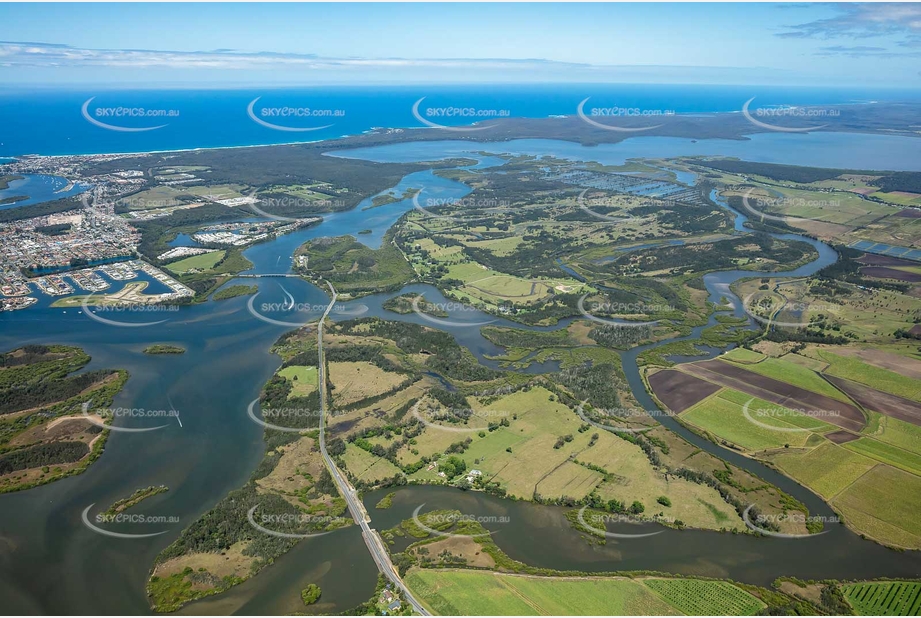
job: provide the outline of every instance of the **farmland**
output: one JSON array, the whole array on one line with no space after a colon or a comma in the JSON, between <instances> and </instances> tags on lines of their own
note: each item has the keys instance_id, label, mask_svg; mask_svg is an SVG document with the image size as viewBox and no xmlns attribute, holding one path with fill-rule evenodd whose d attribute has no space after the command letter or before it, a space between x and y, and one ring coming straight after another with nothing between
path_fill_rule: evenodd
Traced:
<instances>
[{"instance_id":1,"label":"farmland","mask_svg":"<svg viewBox=\"0 0 921 618\"><path fill-rule=\"evenodd\" d=\"M530 577L471 571L417 569L410 572L406 579L408 585L436 614L447 615L674 615L680 613L636 581L624 578L568 578Z\"/></svg>"},{"instance_id":2,"label":"farmland","mask_svg":"<svg viewBox=\"0 0 921 618\"><path fill-rule=\"evenodd\" d=\"M211 269L225 256L226 252L221 250L196 255L173 262L165 266L166 269L177 274L183 274L193 269L199 271Z\"/></svg>"},{"instance_id":3,"label":"farmland","mask_svg":"<svg viewBox=\"0 0 921 618\"><path fill-rule=\"evenodd\" d=\"M753 615L763 608L765 604L746 592L727 582L677 579L646 579L642 582L660 595L674 607L686 615L725 615L744 616Z\"/></svg>"},{"instance_id":4,"label":"farmland","mask_svg":"<svg viewBox=\"0 0 921 618\"><path fill-rule=\"evenodd\" d=\"M842 585L841 589L847 600L854 609L856 614L866 616L916 616L921 614L921 583L915 582L895 582L868 582Z\"/></svg>"}]
</instances>

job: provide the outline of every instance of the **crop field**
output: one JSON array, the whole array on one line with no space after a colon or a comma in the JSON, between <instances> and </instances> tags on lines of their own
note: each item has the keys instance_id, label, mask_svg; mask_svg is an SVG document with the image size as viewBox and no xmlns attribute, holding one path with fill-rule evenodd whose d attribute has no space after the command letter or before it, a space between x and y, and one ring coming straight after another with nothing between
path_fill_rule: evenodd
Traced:
<instances>
[{"instance_id":1,"label":"crop field","mask_svg":"<svg viewBox=\"0 0 921 618\"><path fill-rule=\"evenodd\" d=\"M723 615L746 616L753 615L766 606L763 602L741 589L727 582L677 579L645 579L643 583L660 595L673 606L686 615Z\"/></svg>"},{"instance_id":2,"label":"crop field","mask_svg":"<svg viewBox=\"0 0 921 618\"><path fill-rule=\"evenodd\" d=\"M848 443L843 447L853 451L917 475L921 475L921 455L903 449L871 438L863 438Z\"/></svg>"},{"instance_id":3,"label":"crop field","mask_svg":"<svg viewBox=\"0 0 921 618\"><path fill-rule=\"evenodd\" d=\"M399 469L387 460L376 456L352 444L348 444L342 457L349 472L359 479L368 482L373 482L392 477L400 473Z\"/></svg>"},{"instance_id":4,"label":"crop field","mask_svg":"<svg viewBox=\"0 0 921 618\"><path fill-rule=\"evenodd\" d=\"M294 397L305 397L318 389L318 377L317 368L313 366L298 366L292 365L279 370L278 374L287 380L292 383L292 389L289 394L289 398Z\"/></svg>"},{"instance_id":5,"label":"crop field","mask_svg":"<svg viewBox=\"0 0 921 618\"><path fill-rule=\"evenodd\" d=\"M394 388L405 380L405 376L394 372L388 372L368 362L329 362L329 377L333 387L333 398L336 406L342 406L357 402L367 398L382 394Z\"/></svg>"},{"instance_id":6,"label":"crop field","mask_svg":"<svg viewBox=\"0 0 921 618\"><path fill-rule=\"evenodd\" d=\"M823 379L820 375L808 368L781 358L765 358L759 362L751 362L741 363L747 370L811 391L842 401L848 401L847 397Z\"/></svg>"},{"instance_id":7,"label":"crop field","mask_svg":"<svg viewBox=\"0 0 921 618\"><path fill-rule=\"evenodd\" d=\"M737 347L722 355L720 358L748 365L752 363L757 363L767 358L765 355L745 348Z\"/></svg>"},{"instance_id":8,"label":"crop field","mask_svg":"<svg viewBox=\"0 0 921 618\"><path fill-rule=\"evenodd\" d=\"M218 250L210 252L192 256L171 263L165 266L165 269L177 274L182 274L194 269L201 271L213 268L224 256L226 252L222 250Z\"/></svg>"},{"instance_id":9,"label":"crop field","mask_svg":"<svg viewBox=\"0 0 921 618\"><path fill-rule=\"evenodd\" d=\"M879 463L833 499L834 506L841 510L847 520L855 515L864 525L854 524L857 529L878 540L911 547L918 547L918 540L921 540L921 519L917 515L921 510L921 477ZM899 541L904 535L915 538L914 544L909 544ZM860 519L860 515L873 518L876 522L869 523L864 519Z\"/></svg>"},{"instance_id":10,"label":"crop field","mask_svg":"<svg viewBox=\"0 0 921 618\"><path fill-rule=\"evenodd\" d=\"M846 598L858 615L869 616L917 616L921 611L921 583L915 582L864 582L866 583L848 584L840 587Z\"/></svg>"},{"instance_id":11,"label":"crop field","mask_svg":"<svg viewBox=\"0 0 921 618\"><path fill-rule=\"evenodd\" d=\"M786 444L800 447L805 445L812 432L801 427L802 421L807 421L820 430L825 423L818 422L792 410L785 410L775 404L755 398L749 406L749 415L759 423L776 427L776 431L759 425L746 418L743 412L743 405L753 397L736 391L724 389L714 396L707 398L681 414L681 418L691 424L750 451L757 451L782 447ZM802 420L792 421L798 416L803 416Z\"/></svg>"},{"instance_id":12,"label":"crop field","mask_svg":"<svg viewBox=\"0 0 921 618\"><path fill-rule=\"evenodd\" d=\"M827 499L834 497L863 475L874 466L878 465L876 461L829 442L828 442L805 453L782 453L773 458L774 463L786 474L809 487Z\"/></svg>"},{"instance_id":13,"label":"crop field","mask_svg":"<svg viewBox=\"0 0 921 618\"><path fill-rule=\"evenodd\" d=\"M609 473L609 479L602 483L597 491L603 500L616 499L629 505L637 499L646 509L644 515L651 516L661 512L665 518L683 521L687 526L708 529L732 528L743 529L744 524L732 507L725 502L716 490L708 486L673 477L666 480L663 473L653 469L640 448L617 437L606 438L608 432L599 432L600 438L595 445L577 454L576 458L579 462L599 466ZM671 503L671 507L664 507L655 501L661 496L667 497Z\"/></svg>"},{"instance_id":14,"label":"crop field","mask_svg":"<svg viewBox=\"0 0 921 618\"><path fill-rule=\"evenodd\" d=\"M882 415L879 419L879 427L877 431L870 435L877 440L893 445L917 454L921 454L921 427L898 419Z\"/></svg>"},{"instance_id":15,"label":"crop field","mask_svg":"<svg viewBox=\"0 0 921 618\"><path fill-rule=\"evenodd\" d=\"M597 472L567 461L538 483L536 488L537 494L552 496L563 496L581 499L588 495L603 480L603 476Z\"/></svg>"},{"instance_id":16,"label":"crop field","mask_svg":"<svg viewBox=\"0 0 921 618\"><path fill-rule=\"evenodd\" d=\"M570 578L528 577L473 571L416 569L407 574L406 583L436 614L445 615L674 615L679 613L637 581L617 578Z\"/></svg>"},{"instance_id":17,"label":"crop field","mask_svg":"<svg viewBox=\"0 0 921 618\"><path fill-rule=\"evenodd\" d=\"M855 358L842 356L821 349L815 351L819 358L830 364L826 373L864 384L885 392L916 401L921 401L921 381L911 379L891 371L865 363Z\"/></svg>"}]
</instances>

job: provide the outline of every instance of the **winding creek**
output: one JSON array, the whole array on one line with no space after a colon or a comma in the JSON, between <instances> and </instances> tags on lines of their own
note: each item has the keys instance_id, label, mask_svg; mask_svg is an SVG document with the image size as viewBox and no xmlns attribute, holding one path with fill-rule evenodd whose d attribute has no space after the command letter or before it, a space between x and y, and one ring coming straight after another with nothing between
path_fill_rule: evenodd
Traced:
<instances>
[{"instance_id":1,"label":"winding creek","mask_svg":"<svg viewBox=\"0 0 921 618\"><path fill-rule=\"evenodd\" d=\"M183 421L148 433L111 435L103 456L83 474L23 492L0 495L0 597L7 613L150 613L143 589L155 556L185 527L247 479L262 455L262 428L248 419L245 409L281 362L267 351L274 340L294 325L316 319L329 301L326 293L305 281L294 278L242 280L260 286L256 304L285 301L289 293L302 307L284 318L291 327L258 321L248 312L246 297L186 307L156 318L165 322L145 328L119 328L91 321L78 310L51 308L47 296L27 310L0 314L0 350L32 343L63 343L84 347L93 359L88 368L119 367L129 370L132 378L113 405L178 410ZM428 486L401 488L388 511L373 509L385 489L364 496L376 529L383 530L410 516L415 508L456 508L470 515L508 517L511 525L486 523L499 546L513 558L538 566L586 571L646 569L735 579L765 585L781 574L810 578L916 577L921 575L921 553L889 550L836 525L828 533L804 539L778 539L693 530L678 531L649 524L638 527L661 534L591 546L572 529L561 508L499 499L485 494ZM375 587L376 569L355 526L301 543L261 573L224 594L189 604L181 613L275 614L305 610L298 593L309 583L319 583L324 595L308 612L335 614L366 600ZM373 230L356 238L370 246L380 246L385 231L413 204L405 200L365 211L370 199L350 211L327 216L322 224L246 250L257 274L289 272L293 250L307 239ZM142 486L167 484L171 491L147 499L138 510L145 514L178 517L176 524L120 524L129 532L164 532L156 537L118 540L96 534L82 525L80 513L93 503L98 510ZM690 442L778 486L806 504L813 514L832 515L829 506L807 489L759 463L696 436L670 418L660 417L662 423ZM349 154L379 160L430 160L481 151L518 153L513 146L448 142L391 145ZM374 295L345 303L331 314L332 319L369 315L428 324L417 314L401 315L382 310L383 301L402 292L423 292L430 302L445 301L435 288L415 283L396 293ZM471 310L452 318L471 325L443 327L487 365L498 366L484 357L503 353L471 324L486 321L522 328L519 324ZM461 198L470 192L466 186L422 171L403 178L396 191L423 187L423 197ZM869 167L861 158L861 136L852 136L853 160L846 160L834 138L807 149L813 165ZM732 298L741 317L741 303L727 289L737 278L773 274L724 270L704 277L710 299ZM643 408L656 408L643 385L635 359L647 346L622 353L624 370L634 396ZM778 235L810 243L820 254L814 262L783 274L786 278L808 275L838 259L834 251L823 243L796 235ZM600 160L605 151L540 139L543 154ZM175 343L188 349L180 356L147 356L141 350L151 343ZM783 147L808 142L812 135L783 136ZM642 152L632 156L666 156L641 138ZM527 368L531 373L555 370L559 364L552 361ZM499 165L501 159L479 156L478 166ZM132 426L160 424L156 419L133 419ZM741 230L746 217L735 212L737 230ZM150 315L124 317L139 322L151 320ZM696 338L705 326L699 326L686 338ZM878 135L870 142L879 151ZM764 156L782 159L778 151ZM887 159L887 168L900 169Z\"/></svg>"}]
</instances>

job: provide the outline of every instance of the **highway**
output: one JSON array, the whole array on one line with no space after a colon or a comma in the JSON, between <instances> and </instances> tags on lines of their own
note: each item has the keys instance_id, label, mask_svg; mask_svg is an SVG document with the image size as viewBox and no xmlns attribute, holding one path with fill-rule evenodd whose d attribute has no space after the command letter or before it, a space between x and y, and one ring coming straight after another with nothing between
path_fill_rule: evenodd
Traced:
<instances>
[{"instance_id":1,"label":"highway","mask_svg":"<svg viewBox=\"0 0 921 618\"><path fill-rule=\"evenodd\" d=\"M337 293L333 285L327 282L331 293L331 301L320 320L318 326L318 382L320 397L320 427L319 442L322 455L330 473L347 503L349 511L354 520L361 528L366 545L379 570L403 593L404 597L418 614L426 616L431 615L413 596L402 580L393 564L380 536L370 525L370 518L356 492L351 486L327 451L325 436L325 419L327 408L326 369L323 345L323 335L325 322L337 299Z\"/></svg>"}]
</instances>

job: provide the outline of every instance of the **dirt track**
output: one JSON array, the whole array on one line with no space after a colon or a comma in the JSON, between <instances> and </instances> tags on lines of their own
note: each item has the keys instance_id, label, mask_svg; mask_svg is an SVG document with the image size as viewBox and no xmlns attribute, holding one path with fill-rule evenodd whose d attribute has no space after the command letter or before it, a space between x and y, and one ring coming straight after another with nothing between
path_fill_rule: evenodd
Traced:
<instances>
[{"instance_id":1,"label":"dirt track","mask_svg":"<svg viewBox=\"0 0 921 618\"><path fill-rule=\"evenodd\" d=\"M819 418L824 421L851 431L858 432L866 425L866 420L862 412L855 406L747 370L719 360L711 360L682 365L682 370L706 380L735 389L770 402Z\"/></svg>"},{"instance_id":2,"label":"dirt track","mask_svg":"<svg viewBox=\"0 0 921 618\"><path fill-rule=\"evenodd\" d=\"M917 425L921 426L921 405L913 401L880 391L864 385L834 376L826 375L826 379L851 397L865 408Z\"/></svg>"},{"instance_id":3,"label":"dirt track","mask_svg":"<svg viewBox=\"0 0 921 618\"><path fill-rule=\"evenodd\" d=\"M657 398L665 404L674 414L679 414L719 390L719 386L679 371L671 370L663 370L649 376L648 380Z\"/></svg>"}]
</instances>

